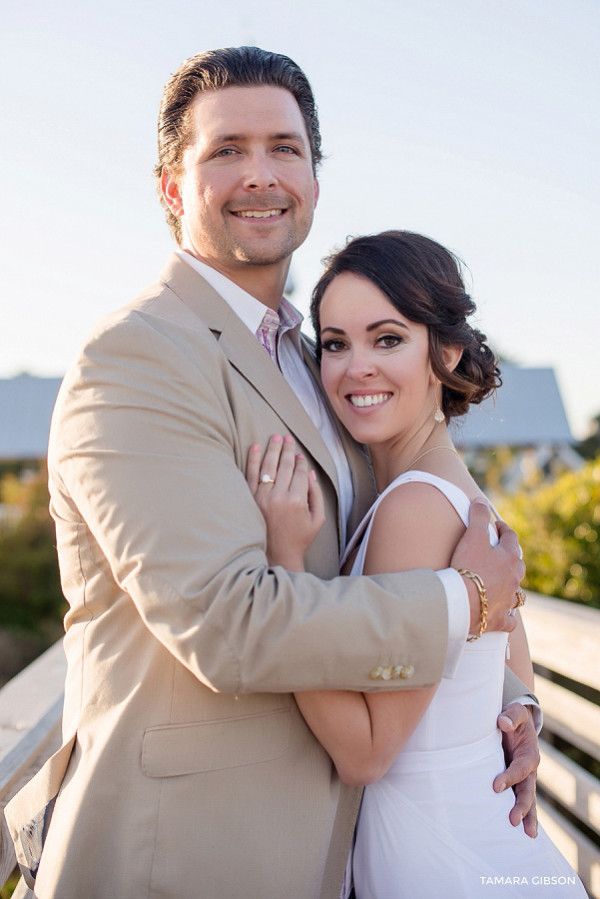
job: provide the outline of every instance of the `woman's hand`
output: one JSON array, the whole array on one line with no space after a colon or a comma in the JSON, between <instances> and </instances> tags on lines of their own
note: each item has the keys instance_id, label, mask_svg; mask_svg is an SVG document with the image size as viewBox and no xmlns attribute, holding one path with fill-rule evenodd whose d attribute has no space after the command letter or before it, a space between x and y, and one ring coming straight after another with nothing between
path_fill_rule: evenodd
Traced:
<instances>
[{"instance_id":1,"label":"woman's hand","mask_svg":"<svg viewBox=\"0 0 600 899\"><path fill-rule=\"evenodd\" d=\"M323 496L314 471L309 471L305 457L301 454L295 454L294 439L289 436L274 435L270 440L264 456L261 461L261 447L255 444L249 449L246 476L251 491L265 519L267 527L267 557L270 565L279 565L290 571L304 571L303 557L306 550L313 541L325 521Z\"/></svg>"}]
</instances>

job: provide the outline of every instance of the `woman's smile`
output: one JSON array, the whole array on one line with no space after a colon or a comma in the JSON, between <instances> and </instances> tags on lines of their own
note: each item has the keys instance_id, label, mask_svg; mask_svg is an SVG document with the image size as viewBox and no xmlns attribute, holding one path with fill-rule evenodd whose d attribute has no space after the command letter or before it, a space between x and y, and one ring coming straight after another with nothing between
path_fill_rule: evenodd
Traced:
<instances>
[{"instance_id":1,"label":"woman's smile","mask_svg":"<svg viewBox=\"0 0 600 899\"><path fill-rule=\"evenodd\" d=\"M380 406L392 397L392 392L383 392L385 393L362 394L356 393L348 394L347 399L353 407L361 409Z\"/></svg>"}]
</instances>

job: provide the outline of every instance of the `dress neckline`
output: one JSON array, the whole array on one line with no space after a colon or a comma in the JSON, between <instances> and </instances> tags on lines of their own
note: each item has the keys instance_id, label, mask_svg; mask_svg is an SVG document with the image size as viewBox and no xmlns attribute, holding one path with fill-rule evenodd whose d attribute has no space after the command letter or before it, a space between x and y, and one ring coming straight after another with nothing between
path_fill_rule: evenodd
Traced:
<instances>
[{"instance_id":1,"label":"dress neckline","mask_svg":"<svg viewBox=\"0 0 600 899\"><path fill-rule=\"evenodd\" d=\"M343 566L351 553L355 551L362 539L366 536L374 515L381 501L394 489L402 483L418 482L427 483L439 490L454 508L466 527L468 523L469 510L471 501L463 489L447 479L432 473L418 469L411 469L402 473L392 480L377 497L351 537L343 554L340 565ZM492 503L488 503L496 519L501 518Z\"/></svg>"}]
</instances>

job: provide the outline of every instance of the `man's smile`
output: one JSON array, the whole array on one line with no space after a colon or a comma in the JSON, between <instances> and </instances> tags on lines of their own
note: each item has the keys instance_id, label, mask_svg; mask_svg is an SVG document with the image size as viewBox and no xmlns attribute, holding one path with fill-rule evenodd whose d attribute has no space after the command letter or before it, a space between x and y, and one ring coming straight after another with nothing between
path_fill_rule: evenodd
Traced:
<instances>
[{"instance_id":1,"label":"man's smile","mask_svg":"<svg viewBox=\"0 0 600 899\"><path fill-rule=\"evenodd\" d=\"M285 211L284 209L270 209L266 210L254 210L232 211L232 214L238 217L249 218L264 219L274 217L279 217L283 215Z\"/></svg>"}]
</instances>

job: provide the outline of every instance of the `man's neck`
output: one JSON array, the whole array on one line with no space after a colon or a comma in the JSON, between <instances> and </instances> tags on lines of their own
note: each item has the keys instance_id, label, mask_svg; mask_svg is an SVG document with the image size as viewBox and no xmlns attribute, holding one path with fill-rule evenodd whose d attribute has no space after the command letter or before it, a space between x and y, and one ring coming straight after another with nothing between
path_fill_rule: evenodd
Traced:
<instances>
[{"instance_id":1,"label":"man's neck","mask_svg":"<svg viewBox=\"0 0 600 899\"><path fill-rule=\"evenodd\" d=\"M279 308L284 291L291 258L271 265L241 265L235 268L225 268L212 259L202 257L185 247L181 247L188 253L214 269L244 290L264 305L276 312Z\"/></svg>"}]
</instances>

